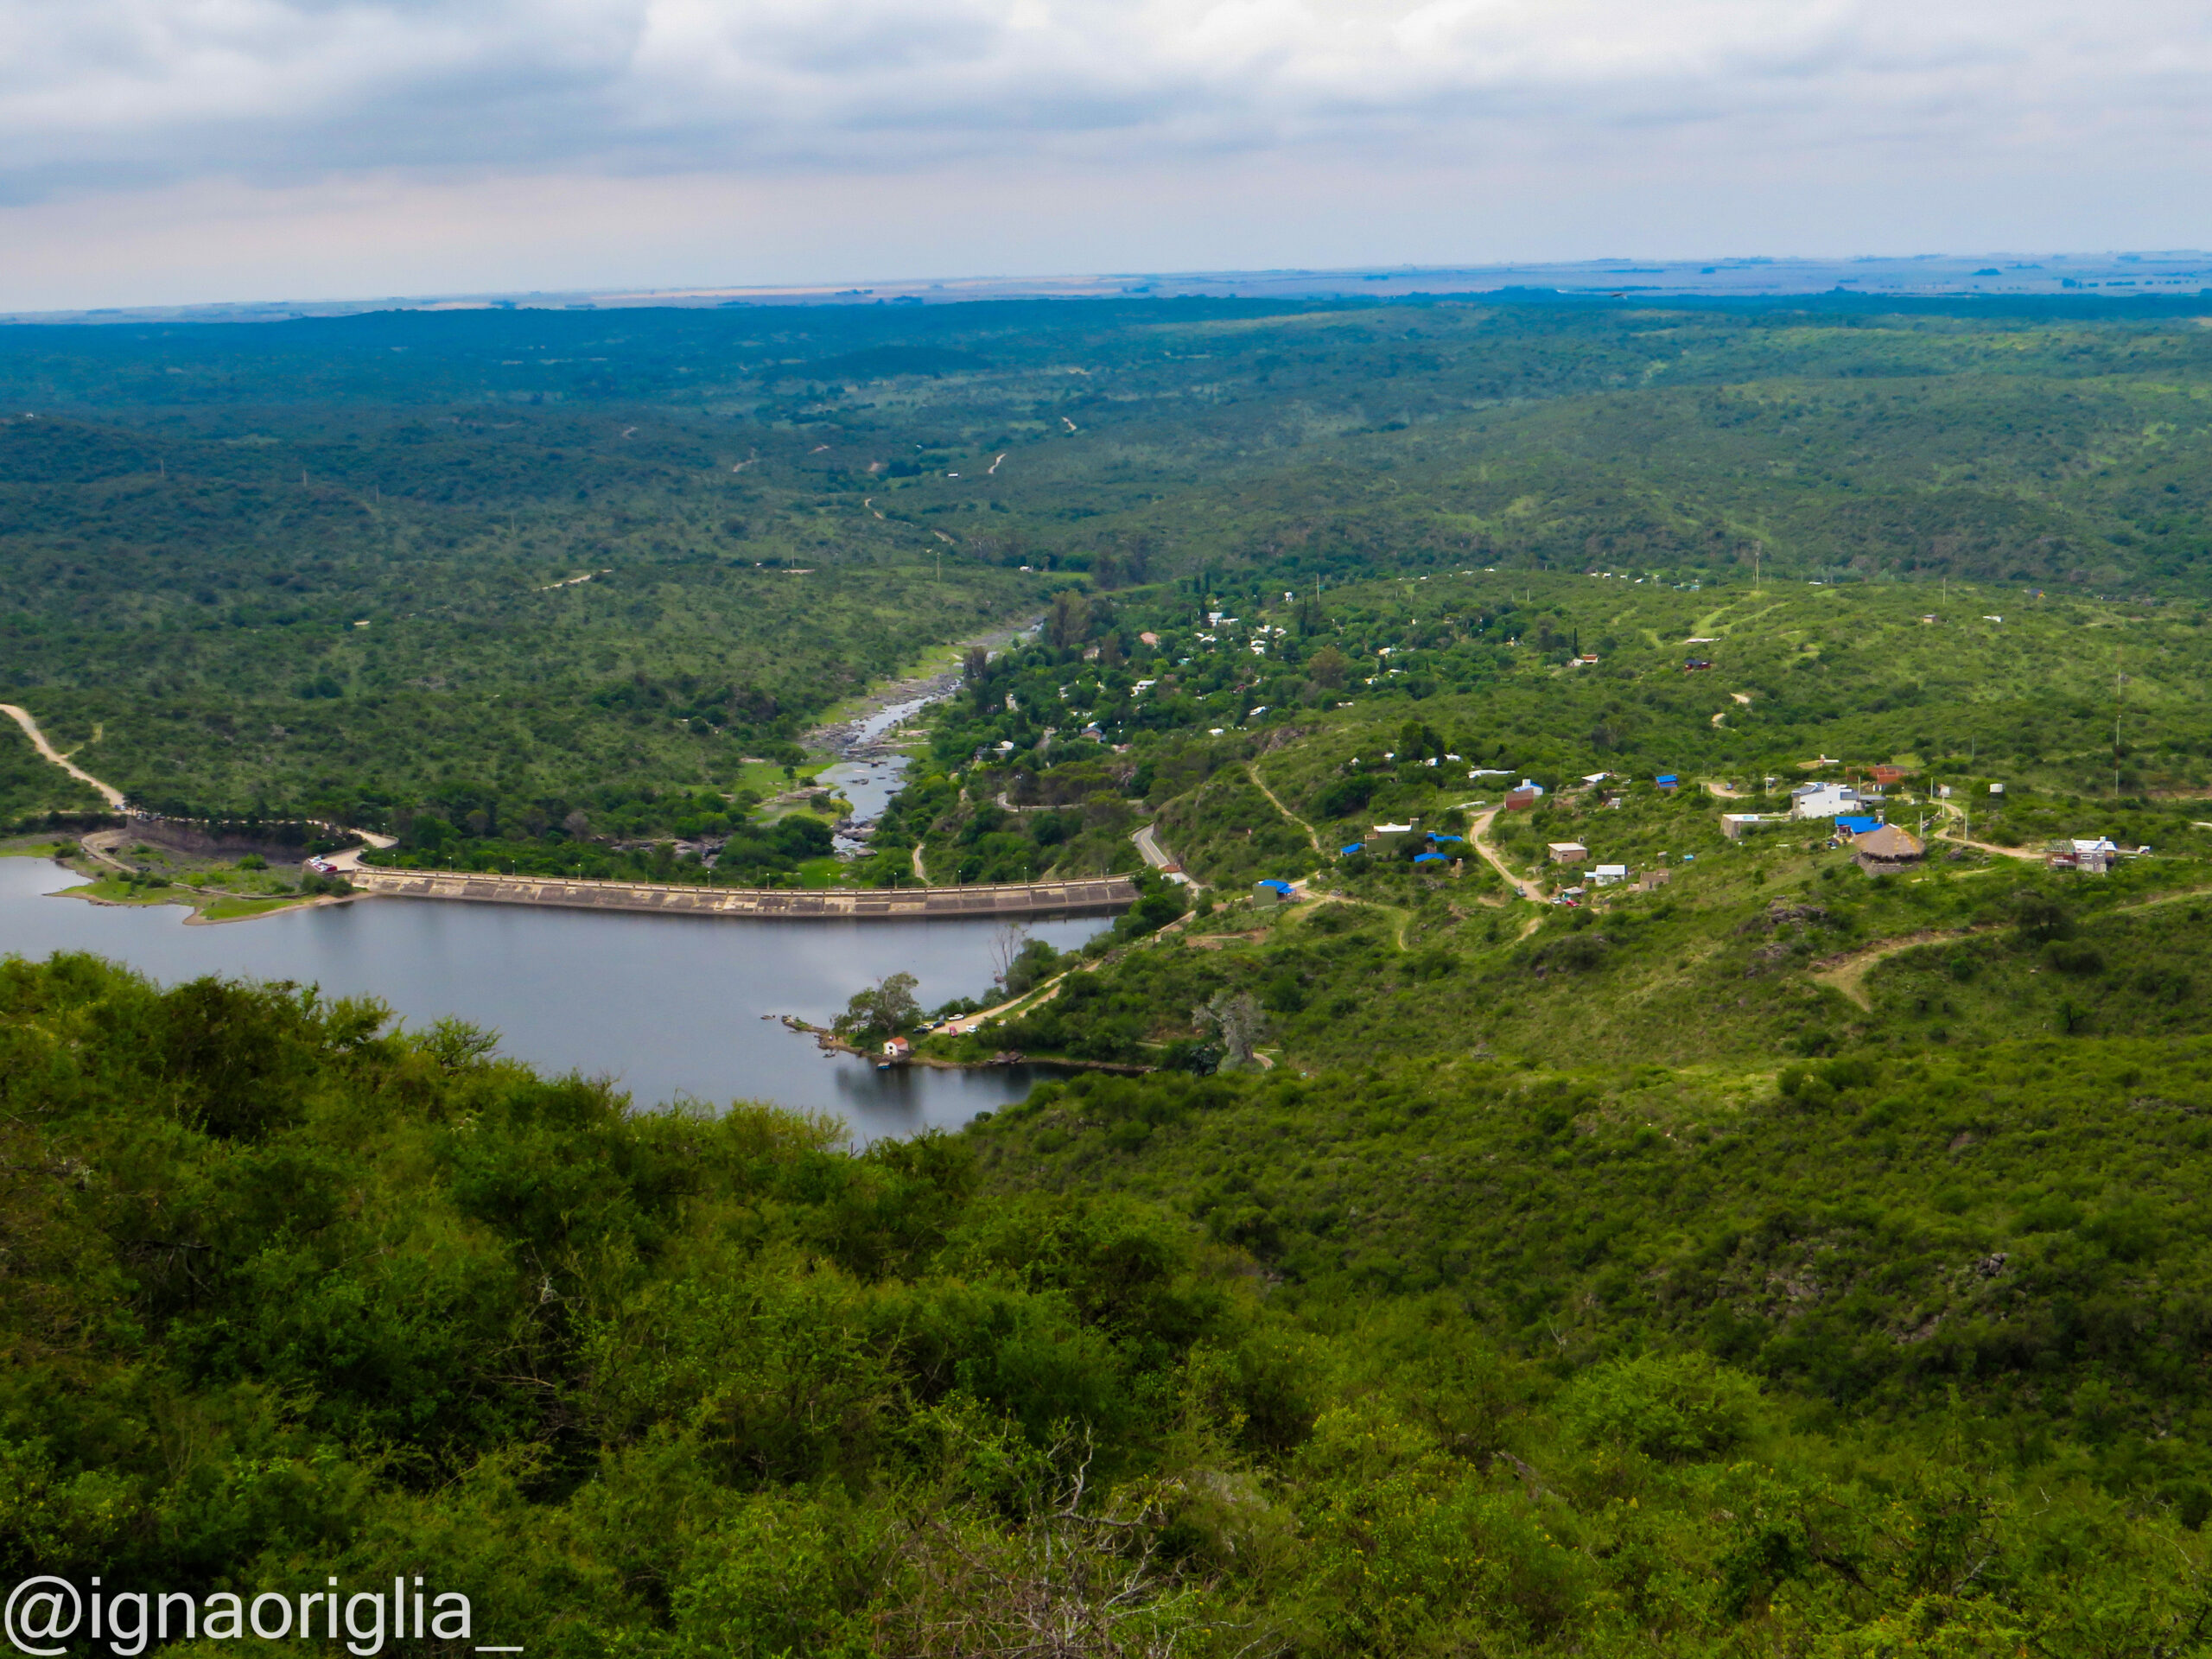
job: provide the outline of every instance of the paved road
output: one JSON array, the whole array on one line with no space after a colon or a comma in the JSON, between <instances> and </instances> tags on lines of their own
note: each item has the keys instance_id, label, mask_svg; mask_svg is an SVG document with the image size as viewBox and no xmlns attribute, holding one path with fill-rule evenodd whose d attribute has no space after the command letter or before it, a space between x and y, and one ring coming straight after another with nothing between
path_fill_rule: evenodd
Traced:
<instances>
[{"instance_id":1,"label":"paved road","mask_svg":"<svg viewBox=\"0 0 2212 1659\"><path fill-rule=\"evenodd\" d=\"M1153 868L1166 871L1179 862L1158 844L1154 826L1147 824L1135 831L1132 839L1147 864ZM1202 885L1177 868L1169 877L1195 889Z\"/></svg>"},{"instance_id":2,"label":"paved road","mask_svg":"<svg viewBox=\"0 0 2212 1659\"><path fill-rule=\"evenodd\" d=\"M123 791L86 772L54 747L29 711L16 705L0 704L0 711L12 718L23 730L41 756L99 793L112 810L122 810L125 804Z\"/></svg>"},{"instance_id":3,"label":"paved road","mask_svg":"<svg viewBox=\"0 0 2212 1659\"><path fill-rule=\"evenodd\" d=\"M325 861L335 872L351 872L361 869L360 861L365 852L372 849L388 848L396 844L396 837L356 829L352 832L362 837L366 846L347 849L326 855Z\"/></svg>"}]
</instances>

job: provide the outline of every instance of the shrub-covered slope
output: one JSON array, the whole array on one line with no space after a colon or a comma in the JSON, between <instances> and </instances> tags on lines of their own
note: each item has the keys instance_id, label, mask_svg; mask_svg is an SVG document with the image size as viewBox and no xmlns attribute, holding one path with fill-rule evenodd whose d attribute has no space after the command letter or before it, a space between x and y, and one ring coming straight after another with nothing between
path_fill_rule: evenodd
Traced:
<instances>
[{"instance_id":1,"label":"shrub-covered slope","mask_svg":"<svg viewBox=\"0 0 2212 1659\"><path fill-rule=\"evenodd\" d=\"M166 992L86 958L0 968L0 1571L100 1577L118 1645L130 1646L134 1594L374 1593L397 1573L471 1598L472 1628L425 1650L501 1643L550 1654L1840 1654L2195 1651L2208 1603L2191 1432L2192 1081L2116 1109L2047 1085L2029 1053L1954 1078L1810 1071L1692 1150L1573 1090L1473 1079L1441 1110L1386 1084L1350 1097L1216 1080L1071 1091L983 1137L987 1188L964 1145L933 1138L846 1154L820 1125L770 1112L630 1113L600 1084L535 1077L458 1025L395 1036L377 1009L279 988L201 981ZM1265 1125L1268 1159L1325 1160L1336 1201L1380 1197L1343 1162L1391 1135L1439 1135L1427 1224L1448 1231L1447 1293L1414 1294L1415 1248L1387 1231L1325 1297L1274 1291L1249 1257L1129 1198L1003 1188L1071 1114L1185 1148L1243 1147L1208 1174L1215 1230L1309 1269L1333 1250L1286 1196L1264 1236L1247 1125ZM1888 1217L1855 1183L1880 1164L1944 1171L1930 1202ZM2066 1175L2035 1166L2050 1129L2079 1121L2111 1131L2101 1166ZM1898 1393L1915 1371L1962 1380L1970 1407L1912 1410ZM1659 1340L1705 1316L1748 1372ZM1771 1173L1703 1209L1695 1192L1764 1160ZM1875 1259L1903 1239L1908 1274ZM1918 1082L1929 1109L1887 1102Z\"/></svg>"}]
</instances>

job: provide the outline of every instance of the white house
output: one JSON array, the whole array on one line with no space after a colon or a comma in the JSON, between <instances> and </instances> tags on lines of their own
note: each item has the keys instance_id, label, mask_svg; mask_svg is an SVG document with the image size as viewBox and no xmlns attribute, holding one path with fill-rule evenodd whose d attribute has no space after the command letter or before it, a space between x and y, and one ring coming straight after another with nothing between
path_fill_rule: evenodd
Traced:
<instances>
[{"instance_id":1,"label":"white house","mask_svg":"<svg viewBox=\"0 0 2212 1659\"><path fill-rule=\"evenodd\" d=\"M1863 804L1859 792L1852 785L1832 783L1808 783L1791 791L1791 816L1798 819L1827 818L1856 813Z\"/></svg>"}]
</instances>

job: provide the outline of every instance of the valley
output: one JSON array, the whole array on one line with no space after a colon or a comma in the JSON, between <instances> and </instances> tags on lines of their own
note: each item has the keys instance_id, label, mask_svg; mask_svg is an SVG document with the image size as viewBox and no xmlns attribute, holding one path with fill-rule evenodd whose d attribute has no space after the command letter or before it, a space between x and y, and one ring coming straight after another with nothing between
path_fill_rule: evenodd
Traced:
<instances>
[{"instance_id":1,"label":"valley","mask_svg":"<svg viewBox=\"0 0 2212 1659\"><path fill-rule=\"evenodd\" d=\"M361 884L861 913L933 893L1113 892L1112 918L1018 927L632 916L378 899L147 949L143 976L79 948L0 960L0 1556L196 1586L396 1573L432 1547L537 1653L1232 1656L2196 1654L2212 1627L2212 1216L2211 333L2170 302L1173 300L424 315L1 331L0 686L76 774L0 722L0 813L18 849L121 851L99 783L210 836L316 820L373 830ZM579 1035L604 1013L634 1035L629 1088ZM881 775L833 766L865 719ZM772 1015L834 1034L825 1060Z\"/></svg>"}]
</instances>

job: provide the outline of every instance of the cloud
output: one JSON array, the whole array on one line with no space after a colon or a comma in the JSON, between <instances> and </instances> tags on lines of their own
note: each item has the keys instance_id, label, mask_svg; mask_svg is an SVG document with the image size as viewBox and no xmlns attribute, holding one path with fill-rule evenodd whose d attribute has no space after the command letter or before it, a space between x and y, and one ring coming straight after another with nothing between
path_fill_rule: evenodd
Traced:
<instances>
[{"instance_id":1,"label":"cloud","mask_svg":"<svg viewBox=\"0 0 2212 1659\"><path fill-rule=\"evenodd\" d=\"M2212 164L2212 11L2190 0L0 0L0 307L120 303L179 298L887 277L906 275L1699 253L2191 245Z\"/></svg>"},{"instance_id":2,"label":"cloud","mask_svg":"<svg viewBox=\"0 0 2212 1659\"><path fill-rule=\"evenodd\" d=\"M2102 127L2177 122L2200 131L2212 28L2202 6L2158 0L2094 10L2044 0L0 0L0 187L15 196L228 173L274 182L359 168L898 169L1006 151L1161 158L1303 144L1405 146L1445 154L1505 124L1574 137L1655 126L1725 124L1768 143L1821 148L1871 135L1942 141L1964 128L1987 143L2056 118Z\"/></svg>"}]
</instances>

